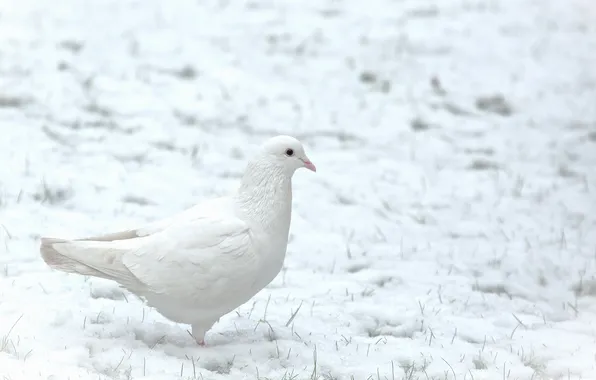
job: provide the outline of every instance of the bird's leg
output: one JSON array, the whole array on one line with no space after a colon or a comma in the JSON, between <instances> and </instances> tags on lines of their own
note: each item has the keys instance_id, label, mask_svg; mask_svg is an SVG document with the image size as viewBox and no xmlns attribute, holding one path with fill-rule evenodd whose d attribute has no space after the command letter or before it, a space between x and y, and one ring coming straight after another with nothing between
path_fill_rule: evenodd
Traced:
<instances>
[{"instance_id":1,"label":"bird's leg","mask_svg":"<svg viewBox=\"0 0 596 380\"><path fill-rule=\"evenodd\" d=\"M196 341L200 346L205 346L205 342L204 340L206 331L210 328L209 327L205 327L205 323L197 323L191 325L192 330L191 334Z\"/></svg>"}]
</instances>

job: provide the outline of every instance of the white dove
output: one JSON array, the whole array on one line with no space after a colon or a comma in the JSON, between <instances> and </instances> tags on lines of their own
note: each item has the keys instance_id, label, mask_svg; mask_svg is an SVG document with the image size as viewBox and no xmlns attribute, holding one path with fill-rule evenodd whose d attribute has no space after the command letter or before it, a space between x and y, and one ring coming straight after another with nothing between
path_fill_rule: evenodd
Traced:
<instances>
[{"instance_id":1,"label":"white dove","mask_svg":"<svg viewBox=\"0 0 596 380\"><path fill-rule=\"evenodd\" d=\"M286 252L291 218L292 193L291 180L295 170L304 167L316 172L316 168L306 155L302 145L297 139L289 136L277 136L266 141L245 169L239 188L233 195L205 201L175 216L138 229L122 231L101 236L73 240L42 238L40 250L43 260L51 267L61 271L113 280L133 293L142 297L163 316L175 322L191 325L193 338L203 346L205 334L219 318L246 302L274 279L282 267Z\"/></svg>"}]
</instances>

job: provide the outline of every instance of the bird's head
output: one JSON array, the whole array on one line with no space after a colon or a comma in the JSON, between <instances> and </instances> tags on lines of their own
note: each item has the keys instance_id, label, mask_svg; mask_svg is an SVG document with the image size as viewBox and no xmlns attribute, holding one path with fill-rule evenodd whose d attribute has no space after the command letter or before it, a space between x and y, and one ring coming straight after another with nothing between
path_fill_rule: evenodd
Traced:
<instances>
[{"instance_id":1,"label":"bird's head","mask_svg":"<svg viewBox=\"0 0 596 380\"><path fill-rule=\"evenodd\" d=\"M316 173L316 167L307 156L301 142L295 138L290 136L281 135L269 139L261 146L260 157L284 169L282 170L291 175L298 169L304 167Z\"/></svg>"}]
</instances>

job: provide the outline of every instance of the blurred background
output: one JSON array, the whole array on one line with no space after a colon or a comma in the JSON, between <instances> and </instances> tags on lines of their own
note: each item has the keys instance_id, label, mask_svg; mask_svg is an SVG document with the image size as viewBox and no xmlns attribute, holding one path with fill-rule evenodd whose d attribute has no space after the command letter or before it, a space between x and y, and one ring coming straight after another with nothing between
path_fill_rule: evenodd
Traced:
<instances>
[{"instance_id":1,"label":"blurred background","mask_svg":"<svg viewBox=\"0 0 596 380\"><path fill-rule=\"evenodd\" d=\"M596 373L596 6L591 0L366 0L242 1L66 0L57 2L1 0L0 13L0 374L8 378L191 378L348 379L352 378L595 379ZM250 303L220 321L210 338L215 347L203 353L189 343L183 327L173 325L109 283L50 272L38 257L39 236L75 237L133 227L177 212L203 199L233 191L254 147L276 134L289 134L301 139L319 172L295 175L292 237L283 274ZM269 314L269 328L251 313ZM285 322L303 304L291 326Z\"/></svg>"}]
</instances>

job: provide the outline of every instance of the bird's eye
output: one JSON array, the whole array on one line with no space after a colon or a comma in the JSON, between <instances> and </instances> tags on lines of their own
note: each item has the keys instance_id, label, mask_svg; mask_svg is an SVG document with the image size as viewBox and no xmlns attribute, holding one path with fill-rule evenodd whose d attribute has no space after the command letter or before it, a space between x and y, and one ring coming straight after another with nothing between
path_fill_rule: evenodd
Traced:
<instances>
[{"instance_id":1,"label":"bird's eye","mask_svg":"<svg viewBox=\"0 0 596 380\"><path fill-rule=\"evenodd\" d=\"M295 152L291 149L287 149L285 152L286 155L288 156L292 156L294 153Z\"/></svg>"}]
</instances>

